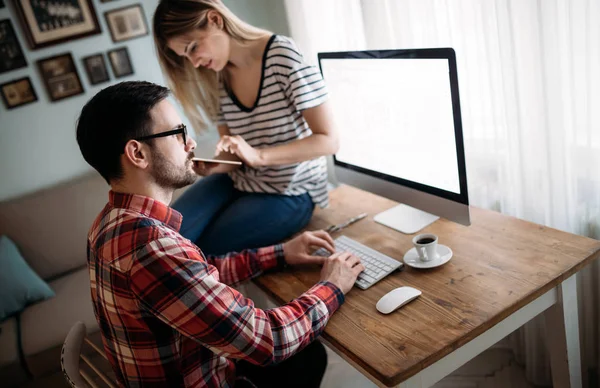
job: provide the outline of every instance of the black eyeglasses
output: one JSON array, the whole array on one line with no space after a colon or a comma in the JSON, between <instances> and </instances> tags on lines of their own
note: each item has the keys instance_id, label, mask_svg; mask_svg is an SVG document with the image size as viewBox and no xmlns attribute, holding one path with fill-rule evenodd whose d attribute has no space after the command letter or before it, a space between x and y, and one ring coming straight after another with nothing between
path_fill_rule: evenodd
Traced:
<instances>
[{"instance_id":1,"label":"black eyeglasses","mask_svg":"<svg viewBox=\"0 0 600 388\"><path fill-rule=\"evenodd\" d=\"M187 138L186 140L187 134L187 127L183 124L181 124L174 129L169 131L159 133L141 137L136 138L133 140L141 141L173 135L182 134L183 141L184 145L188 145L186 144Z\"/></svg>"}]
</instances>

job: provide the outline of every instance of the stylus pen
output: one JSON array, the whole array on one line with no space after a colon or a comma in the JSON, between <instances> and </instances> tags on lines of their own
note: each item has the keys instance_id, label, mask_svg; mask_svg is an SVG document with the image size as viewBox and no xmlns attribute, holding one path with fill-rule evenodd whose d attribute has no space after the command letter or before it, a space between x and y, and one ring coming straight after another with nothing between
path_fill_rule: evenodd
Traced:
<instances>
[{"instance_id":1,"label":"stylus pen","mask_svg":"<svg viewBox=\"0 0 600 388\"><path fill-rule=\"evenodd\" d=\"M336 232L362 219L366 217L368 213L363 213L355 217L351 218L345 222L340 224L334 225L329 226L326 230L329 234L330 233Z\"/></svg>"}]
</instances>

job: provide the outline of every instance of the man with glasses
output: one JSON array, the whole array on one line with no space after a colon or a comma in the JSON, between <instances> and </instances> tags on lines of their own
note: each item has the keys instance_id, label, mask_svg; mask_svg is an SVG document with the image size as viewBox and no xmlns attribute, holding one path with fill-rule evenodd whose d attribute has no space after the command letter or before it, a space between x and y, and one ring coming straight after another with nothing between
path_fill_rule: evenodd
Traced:
<instances>
[{"instance_id":1,"label":"man with glasses","mask_svg":"<svg viewBox=\"0 0 600 388\"><path fill-rule=\"evenodd\" d=\"M88 236L88 261L94 310L101 331L105 351L120 384L124 386L205 387L319 387L326 364L325 352L320 342L313 342L322 331L332 314L338 309L363 267L358 258L345 253L323 258L310 255L318 247L334 251L332 238L324 231L307 232L283 244L213 257L204 255L199 248L178 233L183 217L169 206L174 191L196 181L192 160L196 142L190 138L175 109L168 101L169 89L147 82L125 82L103 89L84 106L77 127L77 140L85 160L101 174L111 187L108 203L94 222ZM296 299L278 309L262 310L230 286L285 265L322 264L321 281Z\"/></svg>"}]
</instances>

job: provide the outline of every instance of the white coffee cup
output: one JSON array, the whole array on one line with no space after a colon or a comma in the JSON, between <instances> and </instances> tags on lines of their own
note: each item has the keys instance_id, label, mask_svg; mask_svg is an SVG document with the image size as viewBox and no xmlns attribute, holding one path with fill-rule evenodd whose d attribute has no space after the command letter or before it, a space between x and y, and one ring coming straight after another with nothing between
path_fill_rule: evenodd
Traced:
<instances>
[{"instance_id":1,"label":"white coffee cup","mask_svg":"<svg viewBox=\"0 0 600 388\"><path fill-rule=\"evenodd\" d=\"M415 248L421 261L429 261L440 258L437 251L438 239L437 235L428 233L424 234L420 234L414 237L412 241Z\"/></svg>"}]
</instances>

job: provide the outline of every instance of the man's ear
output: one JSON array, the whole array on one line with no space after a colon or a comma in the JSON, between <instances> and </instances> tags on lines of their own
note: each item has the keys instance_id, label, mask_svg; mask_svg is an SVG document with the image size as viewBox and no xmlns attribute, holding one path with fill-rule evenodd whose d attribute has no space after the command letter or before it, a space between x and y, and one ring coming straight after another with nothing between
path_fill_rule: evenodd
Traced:
<instances>
[{"instance_id":1,"label":"man's ear","mask_svg":"<svg viewBox=\"0 0 600 388\"><path fill-rule=\"evenodd\" d=\"M125 144L124 154L125 158L129 163L135 167L142 169L146 169L148 167L150 158L150 151L148 146L136 140L130 140Z\"/></svg>"}]
</instances>

